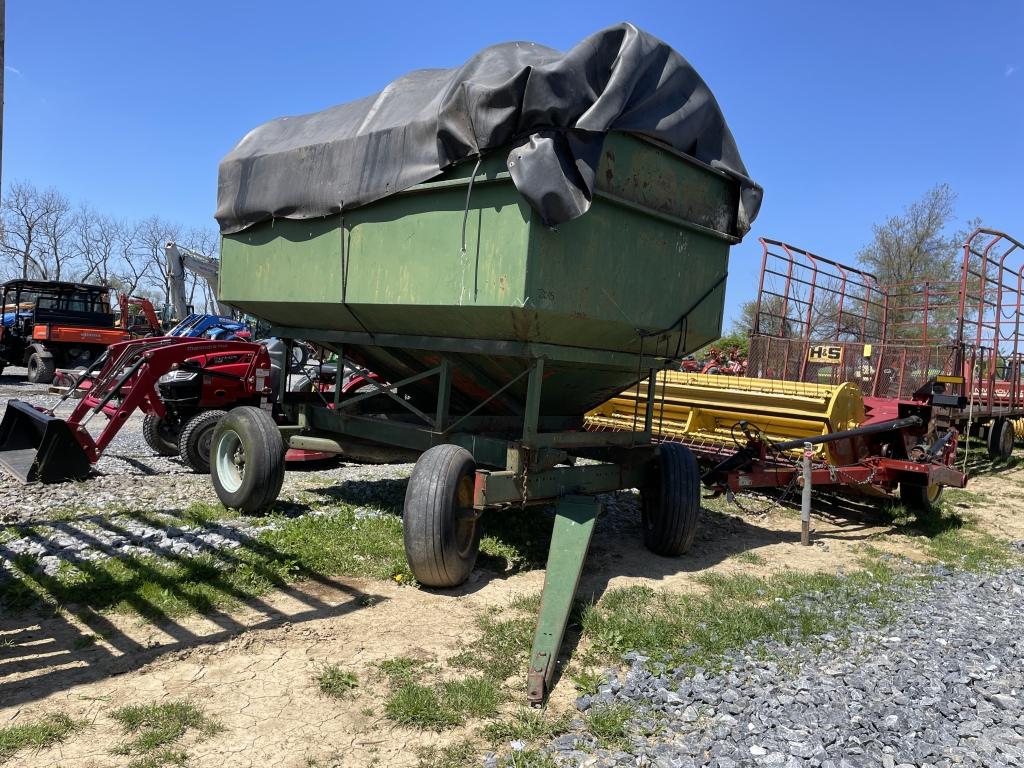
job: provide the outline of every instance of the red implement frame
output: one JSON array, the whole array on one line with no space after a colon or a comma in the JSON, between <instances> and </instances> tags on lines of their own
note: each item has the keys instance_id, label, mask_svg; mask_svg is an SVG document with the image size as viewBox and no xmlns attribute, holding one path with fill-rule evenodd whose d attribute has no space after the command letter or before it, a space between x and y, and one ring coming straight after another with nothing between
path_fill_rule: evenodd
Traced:
<instances>
[{"instance_id":1,"label":"red implement frame","mask_svg":"<svg viewBox=\"0 0 1024 768\"><path fill-rule=\"evenodd\" d=\"M830 384L852 381L860 386L866 398L908 400L935 375L964 376L965 384L949 388L966 396L976 417L1024 415L1021 363L1024 357L1020 334L1024 311L1024 244L998 230L980 228L971 233L962 247L958 279L882 286L872 274L814 254L784 242L761 238L763 252L760 289L756 305L748 367L748 376Z\"/></svg>"},{"instance_id":2,"label":"red implement frame","mask_svg":"<svg viewBox=\"0 0 1024 768\"><path fill-rule=\"evenodd\" d=\"M79 401L66 422L91 464L96 461L130 416L137 409L163 417L166 410L157 389L159 378L194 357L201 355L251 355L244 374L236 379L246 390L259 391L269 380L270 360L265 346L251 342L202 340L174 337L160 337L155 339L129 341L110 346L97 373L92 377L85 396ZM87 428L89 421L101 412L108 420L98 437L94 438Z\"/></svg>"}]
</instances>

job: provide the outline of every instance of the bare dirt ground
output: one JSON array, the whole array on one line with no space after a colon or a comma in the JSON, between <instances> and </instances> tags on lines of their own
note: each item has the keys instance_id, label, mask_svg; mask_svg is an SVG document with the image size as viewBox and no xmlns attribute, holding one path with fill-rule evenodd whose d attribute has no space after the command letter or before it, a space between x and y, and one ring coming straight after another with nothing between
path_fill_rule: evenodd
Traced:
<instances>
[{"instance_id":1,"label":"bare dirt ground","mask_svg":"<svg viewBox=\"0 0 1024 768\"><path fill-rule=\"evenodd\" d=\"M544 572L537 570L506 576L477 569L466 586L450 593L405 587L393 582L333 579L299 583L233 611L154 623L132 616L81 611L30 612L0 617L0 727L19 724L55 711L88 721L89 727L60 745L17 754L18 766L79 768L128 765L130 758L111 754L124 737L109 713L127 704L190 699L223 724L224 731L200 742L183 741L191 765L222 768L260 766L415 766L420 747L450 743L469 732L475 724L441 733L398 727L383 716L384 687L377 663L402 655L443 663L477 636L475 621L489 606L505 606L518 596L539 593ZM686 592L701 589L696 577L709 572L767 574L786 569L835 571L857 569L866 545L915 559L926 558L924 539L894 527L870 505L821 499L815 503L813 547L799 545L799 515L763 497L740 497L743 509L716 504L704 512L701 531L690 555L677 559L659 558L643 549L636 527L599 524L580 590L583 597L597 598L608 589L634 583ZM1006 539L1024 539L1024 469L1009 469L978 477L969 488L977 497L951 503L977 517L980 528ZM319 692L316 677L325 664L338 664L357 675L359 684L347 698L328 698ZM563 678L551 698L554 709L570 709L575 695L571 682ZM317 482L317 474L288 478L294 487Z\"/></svg>"}]
</instances>

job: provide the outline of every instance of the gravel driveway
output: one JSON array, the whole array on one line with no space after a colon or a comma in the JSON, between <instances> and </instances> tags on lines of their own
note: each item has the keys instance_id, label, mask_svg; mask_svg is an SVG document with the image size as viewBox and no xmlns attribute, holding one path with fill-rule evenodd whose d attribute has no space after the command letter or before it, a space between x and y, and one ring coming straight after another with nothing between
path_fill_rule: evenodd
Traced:
<instances>
[{"instance_id":1,"label":"gravel driveway","mask_svg":"<svg viewBox=\"0 0 1024 768\"><path fill-rule=\"evenodd\" d=\"M576 708L585 711L615 703L630 705L638 712L627 727L633 745L624 751L593 750L596 741L579 720L576 730L553 740L548 749L561 766L655 766L665 768L760 766L842 768L936 766L1024 766L1024 570L995 575L952 573L943 566L933 567L934 580L923 589L905 588L899 617L891 624L868 612L854 627L847 643L820 651L804 646L770 646L736 655L725 670L716 674L651 673L649 660L629 654L633 667L621 678L612 678L596 697L580 697Z\"/></svg>"},{"instance_id":2,"label":"gravel driveway","mask_svg":"<svg viewBox=\"0 0 1024 768\"><path fill-rule=\"evenodd\" d=\"M185 508L197 502L217 503L208 475L196 475L176 457L158 457L142 438L142 413L135 412L108 447L94 469L94 475L84 482L22 485L0 472L0 523L26 522L35 518L52 516L56 512L80 514L125 509L155 511ZM344 465L329 461L291 465L285 481L281 499L293 501L310 489L334 487L347 482L347 501L358 503L373 502L371 490L379 492L380 482L405 478L411 470L411 465ZM41 406L52 407L59 398L49 394L47 386L29 384L24 378L24 369L9 367L0 378L0 419L9 399L22 399ZM57 411L57 416L68 417L75 401L66 401ZM95 437L102 427L98 418L88 426Z\"/></svg>"}]
</instances>

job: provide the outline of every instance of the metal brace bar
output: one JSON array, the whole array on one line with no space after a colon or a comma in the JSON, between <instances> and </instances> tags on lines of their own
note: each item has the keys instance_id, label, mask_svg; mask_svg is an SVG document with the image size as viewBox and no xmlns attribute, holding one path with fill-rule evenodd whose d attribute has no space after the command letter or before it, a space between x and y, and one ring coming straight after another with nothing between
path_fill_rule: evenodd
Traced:
<instances>
[{"instance_id":1,"label":"metal brace bar","mask_svg":"<svg viewBox=\"0 0 1024 768\"><path fill-rule=\"evenodd\" d=\"M541 706L550 687L559 651L595 523L602 507L596 498L588 496L566 496L560 499L556 507L554 526L547 564L541 606L531 652L527 683L527 699L532 706Z\"/></svg>"},{"instance_id":2,"label":"metal brace bar","mask_svg":"<svg viewBox=\"0 0 1024 768\"><path fill-rule=\"evenodd\" d=\"M449 415L451 396L451 364L447 359L443 359L441 364L438 368L438 394L436 406L434 426L437 431L444 432Z\"/></svg>"},{"instance_id":3,"label":"metal brace bar","mask_svg":"<svg viewBox=\"0 0 1024 768\"><path fill-rule=\"evenodd\" d=\"M448 429L452 431L460 424L485 406L526 375L532 371L531 367L521 372L492 394L485 400L479 403L467 413L461 417L454 423Z\"/></svg>"},{"instance_id":4,"label":"metal brace bar","mask_svg":"<svg viewBox=\"0 0 1024 768\"><path fill-rule=\"evenodd\" d=\"M649 369L648 386L646 396L646 408L644 424L644 432L648 434L652 433L653 419L653 414L656 396L656 371L653 369ZM663 381L662 387L664 392L665 385ZM639 389L639 382L637 386Z\"/></svg>"},{"instance_id":5,"label":"metal brace bar","mask_svg":"<svg viewBox=\"0 0 1024 768\"><path fill-rule=\"evenodd\" d=\"M528 447L532 447L537 438L544 370L544 358L537 358L530 370L529 374L523 430L523 441Z\"/></svg>"},{"instance_id":6,"label":"metal brace bar","mask_svg":"<svg viewBox=\"0 0 1024 768\"><path fill-rule=\"evenodd\" d=\"M340 409L344 410L357 403L380 394L386 395L423 420L426 424L433 425L435 421L395 393L398 388L434 375L440 371L440 367L436 367L421 373L392 384L381 385L371 377L369 372L353 364L353 369L365 377L368 385L375 388L373 392L366 393L347 399L341 404Z\"/></svg>"}]
</instances>

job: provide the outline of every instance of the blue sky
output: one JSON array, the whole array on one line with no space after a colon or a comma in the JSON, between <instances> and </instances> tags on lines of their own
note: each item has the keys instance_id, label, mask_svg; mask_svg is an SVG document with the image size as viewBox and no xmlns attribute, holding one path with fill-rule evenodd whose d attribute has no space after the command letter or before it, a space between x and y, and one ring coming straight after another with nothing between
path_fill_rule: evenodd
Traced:
<instances>
[{"instance_id":1,"label":"blue sky","mask_svg":"<svg viewBox=\"0 0 1024 768\"><path fill-rule=\"evenodd\" d=\"M964 220L978 215L989 225L1024 234L1024 4L1018 0L905 2L631 2L473 3L194 1L163 3L117 0L8 0L3 177L54 187L117 217L134 218L157 214L188 226L213 226L217 161L252 127L278 115L308 112L375 92L396 76L415 68L457 65L484 45L511 39L532 40L563 49L604 26L627 19L663 39L689 59L716 93L751 175L766 189L763 210L749 237L733 251L726 316L755 293L760 234L783 239L846 261L869 239L871 224L899 211L936 183L948 181L959 195L957 214Z\"/></svg>"}]
</instances>

